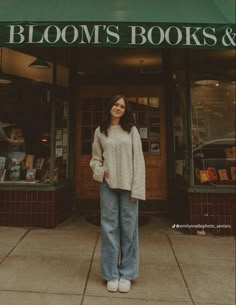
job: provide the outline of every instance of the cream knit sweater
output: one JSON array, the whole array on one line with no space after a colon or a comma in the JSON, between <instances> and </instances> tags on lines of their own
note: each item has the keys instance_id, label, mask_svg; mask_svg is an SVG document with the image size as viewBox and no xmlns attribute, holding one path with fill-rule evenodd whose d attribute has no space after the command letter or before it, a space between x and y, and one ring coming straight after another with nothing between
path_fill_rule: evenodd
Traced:
<instances>
[{"instance_id":1,"label":"cream knit sweater","mask_svg":"<svg viewBox=\"0 0 236 305\"><path fill-rule=\"evenodd\" d=\"M90 165L93 171L93 178L97 181L102 182L104 178L104 172L108 170L109 178L105 178L110 188L114 189L131 190L131 197L143 200L145 200L145 165L139 132L135 126L133 126L130 133L123 130L120 125L110 126L108 132L108 136L107 136L100 132L100 126L95 130L92 148L92 158L90 162Z\"/></svg>"}]
</instances>

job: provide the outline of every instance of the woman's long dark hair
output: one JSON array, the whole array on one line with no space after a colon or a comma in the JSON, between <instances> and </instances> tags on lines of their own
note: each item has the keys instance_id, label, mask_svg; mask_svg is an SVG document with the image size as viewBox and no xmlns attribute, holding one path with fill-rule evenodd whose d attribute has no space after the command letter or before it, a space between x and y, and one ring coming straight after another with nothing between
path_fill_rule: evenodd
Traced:
<instances>
[{"instance_id":1,"label":"woman's long dark hair","mask_svg":"<svg viewBox=\"0 0 236 305\"><path fill-rule=\"evenodd\" d=\"M123 99L125 103L125 112L121 118L119 123L123 130L128 131L126 132L130 133L131 129L134 124L134 117L132 112L131 111L130 106L125 96L121 95L115 95L117 96L113 96L108 104L106 109L105 111L104 118L101 124L100 125L100 131L106 135L107 137L108 135L108 130L111 124L111 116L110 111L113 106L119 99L123 98Z\"/></svg>"}]
</instances>

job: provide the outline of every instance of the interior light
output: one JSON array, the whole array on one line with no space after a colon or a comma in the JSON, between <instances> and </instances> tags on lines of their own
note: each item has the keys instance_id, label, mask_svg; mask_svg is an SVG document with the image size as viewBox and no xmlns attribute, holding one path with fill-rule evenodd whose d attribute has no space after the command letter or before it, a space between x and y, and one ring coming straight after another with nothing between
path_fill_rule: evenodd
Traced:
<instances>
[{"instance_id":1,"label":"interior light","mask_svg":"<svg viewBox=\"0 0 236 305\"><path fill-rule=\"evenodd\" d=\"M211 86L219 86L219 80L216 79L213 75L209 74L204 74L200 76L194 81L194 84L198 85Z\"/></svg>"},{"instance_id":2,"label":"interior light","mask_svg":"<svg viewBox=\"0 0 236 305\"><path fill-rule=\"evenodd\" d=\"M50 65L43 59L39 57L37 59L36 57L36 61L35 59L30 65L29 63L28 67L38 69L46 69L50 68Z\"/></svg>"},{"instance_id":3,"label":"interior light","mask_svg":"<svg viewBox=\"0 0 236 305\"><path fill-rule=\"evenodd\" d=\"M83 71L78 71L78 75L84 75L87 74Z\"/></svg>"}]
</instances>

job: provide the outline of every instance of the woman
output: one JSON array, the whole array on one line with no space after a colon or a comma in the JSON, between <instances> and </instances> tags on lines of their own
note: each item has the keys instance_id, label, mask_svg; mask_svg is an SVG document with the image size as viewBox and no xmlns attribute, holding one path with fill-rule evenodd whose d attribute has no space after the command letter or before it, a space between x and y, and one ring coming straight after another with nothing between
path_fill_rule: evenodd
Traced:
<instances>
[{"instance_id":1,"label":"woman","mask_svg":"<svg viewBox=\"0 0 236 305\"><path fill-rule=\"evenodd\" d=\"M100 187L101 205L101 275L107 282L107 290L111 292L119 291L122 292L128 292L131 288L131 280L135 279L138 275L139 260L138 245L138 199L145 200L145 166L140 137L137 129L134 125L134 119L129 107L128 103L125 97L121 95L117 95L111 99L106 112L105 117L102 123L95 131L92 149L92 157L90 164L93 171L93 178L101 183Z\"/></svg>"}]
</instances>

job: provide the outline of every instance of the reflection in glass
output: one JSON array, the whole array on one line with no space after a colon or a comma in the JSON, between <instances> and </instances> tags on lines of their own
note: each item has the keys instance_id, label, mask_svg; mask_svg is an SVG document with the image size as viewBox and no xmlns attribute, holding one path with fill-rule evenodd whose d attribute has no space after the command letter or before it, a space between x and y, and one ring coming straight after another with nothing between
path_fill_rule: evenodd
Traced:
<instances>
[{"instance_id":1,"label":"reflection in glass","mask_svg":"<svg viewBox=\"0 0 236 305\"><path fill-rule=\"evenodd\" d=\"M145 111L147 112L139 112L138 115L138 121L139 125L147 125L149 122L149 112Z\"/></svg>"},{"instance_id":2,"label":"reflection in glass","mask_svg":"<svg viewBox=\"0 0 236 305\"><path fill-rule=\"evenodd\" d=\"M235 86L231 83L226 83L219 86L193 86L191 91L192 103L192 133L194 173L194 180L195 184L207 185L214 184L235 184L234 176L232 174L236 165L236 160L233 151L236 146L235 131Z\"/></svg>"},{"instance_id":3,"label":"reflection in glass","mask_svg":"<svg viewBox=\"0 0 236 305\"><path fill-rule=\"evenodd\" d=\"M91 132L91 128L89 127L83 127L82 130L82 140L88 139L87 140L91 139L92 133Z\"/></svg>"},{"instance_id":4,"label":"reflection in glass","mask_svg":"<svg viewBox=\"0 0 236 305\"><path fill-rule=\"evenodd\" d=\"M91 123L91 113L89 112L83 112L82 119L82 125L90 125Z\"/></svg>"},{"instance_id":5,"label":"reflection in glass","mask_svg":"<svg viewBox=\"0 0 236 305\"><path fill-rule=\"evenodd\" d=\"M129 102L134 103L136 104L137 100L136 97L129 97L128 100Z\"/></svg>"},{"instance_id":6,"label":"reflection in glass","mask_svg":"<svg viewBox=\"0 0 236 305\"><path fill-rule=\"evenodd\" d=\"M159 97L150 97L149 100L149 106L155 108L159 108Z\"/></svg>"},{"instance_id":7,"label":"reflection in glass","mask_svg":"<svg viewBox=\"0 0 236 305\"><path fill-rule=\"evenodd\" d=\"M93 124L97 126L101 123L103 115L103 113L101 112L94 112L93 117Z\"/></svg>"},{"instance_id":8,"label":"reflection in glass","mask_svg":"<svg viewBox=\"0 0 236 305\"><path fill-rule=\"evenodd\" d=\"M151 112L150 118L150 122L152 126L159 126L160 124L160 116L159 112Z\"/></svg>"},{"instance_id":9,"label":"reflection in glass","mask_svg":"<svg viewBox=\"0 0 236 305\"><path fill-rule=\"evenodd\" d=\"M91 142L82 142L81 151L81 152L83 155L90 154L91 154Z\"/></svg>"},{"instance_id":10,"label":"reflection in glass","mask_svg":"<svg viewBox=\"0 0 236 305\"><path fill-rule=\"evenodd\" d=\"M104 105L103 100L104 99L100 99L98 98L94 100L93 103L93 110L98 111L103 109L103 103Z\"/></svg>"},{"instance_id":11,"label":"reflection in glass","mask_svg":"<svg viewBox=\"0 0 236 305\"><path fill-rule=\"evenodd\" d=\"M160 129L159 127L151 126L150 131L150 138L153 139L159 139L160 137Z\"/></svg>"},{"instance_id":12,"label":"reflection in glass","mask_svg":"<svg viewBox=\"0 0 236 305\"><path fill-rule=\"evenodd\" d=\"M149 146L148 142L144 141L142 141L142 145L143 153L148 153L149 151Z\"/></svg>"},{"instance_id":13,"label":"reflection in glass","mask_svg":"<svg viewBox=\"0 0 236 305\"><path fill-rule=\"evenodd\" d=\"M159 155L160 153L160 143L158 142L151 142L150 150L152 154L153 153L154 153Z\"/></svg>"},{"instance_id":14,"label":"reflection in glass","mask_svg":"<svg viewBox=\"0 0 236 305\"><path fill-rule=\"evenodd\" d=\"M141 104L138 104L138 111L149 111L149 106Z\"/></svg>"},{"instance_id":15,"label":"reflection in glass","mask_svg":"<svg viewBox=\"0 0 236 305\"><path fill-rule=\"evenodd\" d=\"M146 97L138 97L138 104L144 105L148 105L148 98Z\"/></svg>"},{"instance_id":16,"label":"reflection in glass","mask_svg":"<svg viewBox=\"0 0 236 305\"><path fill-rule=\"evenodd\" d=\"M89 111L92 107L92 101L89 100L91 99L84 99L86 100L82 100L81 103L81 110L84 111Z\"/></svg>"},{"instance_id":17,"label":"reflection in glass","mask_svg":"<svg viewBox=\"0 0 236 305\"><path fill-rule=\"evenodd\" d=\"M141 140L142 139L148 139L148 128L146 127L140 127L139 130Z\"/></svg>"}]
</instances>

